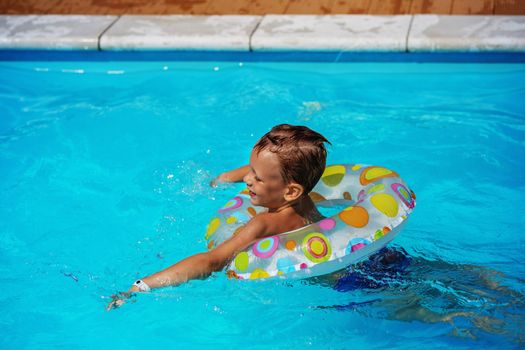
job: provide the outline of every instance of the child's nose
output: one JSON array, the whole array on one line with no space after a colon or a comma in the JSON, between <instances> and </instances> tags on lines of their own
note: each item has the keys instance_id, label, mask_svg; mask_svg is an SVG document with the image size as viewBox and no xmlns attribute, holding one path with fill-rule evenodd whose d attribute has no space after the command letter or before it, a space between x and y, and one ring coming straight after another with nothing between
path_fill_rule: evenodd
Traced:
<instances>
[{"instance_id":1,"label":"child's nose","mask_svg":"<svg viewBox=\"0 0 525 350\"><path fill-rule=\"evenodd\" d=\"M249 172L243 177L243 181L248 185L246 186L251 186L252 182L252 180L251 171Z\"/></svg>"}]
</instances>

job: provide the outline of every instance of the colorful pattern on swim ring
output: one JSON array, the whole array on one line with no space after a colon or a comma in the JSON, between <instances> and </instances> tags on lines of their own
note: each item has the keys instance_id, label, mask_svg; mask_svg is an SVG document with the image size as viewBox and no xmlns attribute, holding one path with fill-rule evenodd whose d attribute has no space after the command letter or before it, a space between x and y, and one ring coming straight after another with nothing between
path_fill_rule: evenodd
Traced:
<instances>
[{"instance_id":1,"label":"colorful pattern on swim ring","mask_svg":"<svg viewBox=\"0 0 525 350\"><path fill-rule=\"evenodd\" d=\"M416 204L414 193L395 171L382 167L357 164L339 164L327 166L320 180L310 194L317 206L330 205L342 205L342 209L339 213L297 230L260 239L246 249L238 253L227 268L228 275L241 279L257 279L274 277L287 278L305 278L330 273L346 267L363 259L385 246L399 233ZM213 249L232 236L242 231L242 227L255 215L265 211L265 208L252 206L248 190L243 190L218 211L209 223L205 235L209 248Z\"/></svg>"},{"instance_id":2,"label":"colorful pattern on swim ring","mask_svg":"<svg viewBox=\"0 0 525 350\"><path fill-rule=\"evenodd\" d=\"M323 234L319 233L312 233L304 237L302 247L304 254L309 260L313 262L318 263L326 261L330 258L331 254L331 246L329 240Z\"/></svg>"},{"instance_id":3,"label":"colorful pattern on swim ring","mask_svg":"<svg viewBox=\"0 0 525 350\"><path fill-rule=\"evenodd\" d=\"M346 249L346 253L349 254L363 248L371 243L369 240L361 238L353 238L355 239L351 239Z\"/></svg>"},{"instance_id":4,"label":"colorful pattern on swim ring","mask_svg":"<svg viewBox=\"0 0 525 350\"><path fill-rule=\"evenodd\" d=\"M260 240L253 244L252 249L255 256L265 259L271 257L278 247L279 240L278 236L271 236L273 237L268 237Z\"/></svg>"},{"instance_id":5,"label":"colorful pattern on swim ring","mask_svg":"<svg viewBox=\"0 0 525 350\"><path fill-rule=\"evenodd\" d=\"M227 204L220 209L219 210L220 213L233 210L238 208L243 204L243 200L241 197L237 196L233 198L233 199L226 203Z\"/></svg>"}]
</instances>

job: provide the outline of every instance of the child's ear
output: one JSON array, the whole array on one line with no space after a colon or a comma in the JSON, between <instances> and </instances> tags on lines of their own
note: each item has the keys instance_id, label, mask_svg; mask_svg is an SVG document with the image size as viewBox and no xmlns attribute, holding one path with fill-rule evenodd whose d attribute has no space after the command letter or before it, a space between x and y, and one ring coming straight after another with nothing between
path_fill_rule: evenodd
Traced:
<instances>
[{"instance_id":1,"label":"child's ear","mask_svg":"<svg viewBox=\"0 0 525 350\"><path fill-rule=\"evenodd\" d=\"M293 201L301 197L301 196L304 192L304 187L296 183L291 183L287 185L286 190L284 195L284 199L287 201Z\"/></svg>"}]
</instances>

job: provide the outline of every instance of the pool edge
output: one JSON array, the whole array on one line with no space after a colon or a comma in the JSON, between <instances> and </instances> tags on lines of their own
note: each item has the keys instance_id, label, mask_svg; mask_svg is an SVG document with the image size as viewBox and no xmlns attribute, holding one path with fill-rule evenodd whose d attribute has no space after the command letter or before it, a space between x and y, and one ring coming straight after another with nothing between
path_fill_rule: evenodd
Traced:
<instances>
[{"instance_id":1,"label":"pool edge","mask_svg":"<svg viewBox=\"0 0 525 350\"><path fill-rule=\"evenodd\" d=\"M362 15L338 15L318 16L312 15L218 16L170 15L152 16L132 15L116 16L39 15L19 16L0 15L0 49L4 52L9 50L82 51L129 52L133 51L184 52L216 52L273 53L278 52L339 53L491 53L502 52L525 53L525 16L464 16L442 15L404 15L384 16Z\"/></svg>"}]
</instances>

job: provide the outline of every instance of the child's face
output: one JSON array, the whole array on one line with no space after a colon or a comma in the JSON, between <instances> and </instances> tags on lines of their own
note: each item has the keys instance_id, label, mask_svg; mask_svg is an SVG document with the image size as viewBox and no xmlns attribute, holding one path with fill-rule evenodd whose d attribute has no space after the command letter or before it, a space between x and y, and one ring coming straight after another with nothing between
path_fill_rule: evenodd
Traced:
<instances>
[{"instance_id":1,"label":"child's face","mask_svg":"<svg viewBox=\"0 0 525 350\"><path fill-rule=\"evenodd\" d=\"M250 200L253 205L266 207L272 209L276 209L287 203L284 197L286 188L286 184L280 173L281 167L277 157L274 153L262 149L259 153L252 151L250 159L250 170L243 180L247 185L250 192Z\"/></svg>"}]
</instances>

